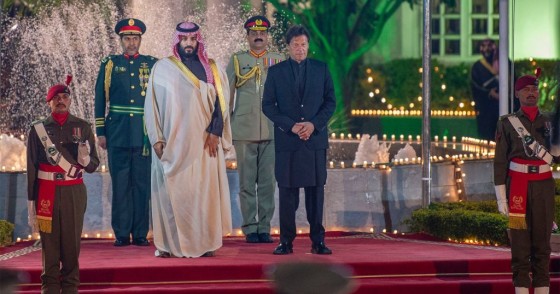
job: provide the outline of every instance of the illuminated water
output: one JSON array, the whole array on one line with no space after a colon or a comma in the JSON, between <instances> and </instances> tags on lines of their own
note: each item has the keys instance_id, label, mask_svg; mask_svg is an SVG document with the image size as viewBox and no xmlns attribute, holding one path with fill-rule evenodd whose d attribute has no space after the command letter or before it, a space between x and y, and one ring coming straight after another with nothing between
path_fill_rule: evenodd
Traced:
<instances>
[{"instance_id":1,"label":"illuminated water","mask_svg":"<svg viewBox=\"0 0 560 294\"><path fill-rule=\"evenodd\" d=\"M101 59L110 54L118 54L122 52L118 37L112 29L120 18L113 0L101 0L86 5L77 0L53 10L40 12L36 18L19 20L13 19L6 19L8 30L2 32L2 44L0 52L3 85L0 91L1 104L0 130L19 135L27 132L27 126L34 120L49 113L45 102L45 95L51 85L64 82L67 73L73 75L74 79L71 87L74 99L71 111L76 115L94 122L94 88ZM140 52L160 58L171 55L172 34L177 23L185 20L197 22L201 25L202 33L206 40L209 56L225 67L231 54L246 47L245 31L241 28L247 16L256 13L252 11L243 13L239 4L226 5L219 1L216 5L201 6L198 1L181 1L161 0L157 2L146 0L135 0L125 9L123 17L137 17L146 23L147 31L143 37Z\"/></svg>"}]
</instances>

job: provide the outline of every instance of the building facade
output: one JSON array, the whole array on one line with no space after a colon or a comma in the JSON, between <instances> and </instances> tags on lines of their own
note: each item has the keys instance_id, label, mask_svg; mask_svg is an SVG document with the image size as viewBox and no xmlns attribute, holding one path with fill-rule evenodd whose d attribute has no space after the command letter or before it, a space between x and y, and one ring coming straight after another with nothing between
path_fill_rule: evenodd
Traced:
<instances>
[{"instance_id":1,"label":"building facade","mask_svg":"<svg viewBox=\"0 0 560 294\"><path fill-rule=\"evenodd\" d=\"M456 6L447 6L440 0L432 0L432 53L433 57L445 63L473 62L479 58L478 47L478 42L488 37L499 41L499 0L456 0ZM560 1L554 0L509 0L509 57L513 60L533 58L544 59L560 59ZM422 21L423 11L422 6L415 6L411 9L409 5L403 4L391 19L387 22L379 41L371 50L366 58L366 63L382 63L392 59L407 58L420 58L422 54L423 25Z\"/></svg>"}]
</instances>

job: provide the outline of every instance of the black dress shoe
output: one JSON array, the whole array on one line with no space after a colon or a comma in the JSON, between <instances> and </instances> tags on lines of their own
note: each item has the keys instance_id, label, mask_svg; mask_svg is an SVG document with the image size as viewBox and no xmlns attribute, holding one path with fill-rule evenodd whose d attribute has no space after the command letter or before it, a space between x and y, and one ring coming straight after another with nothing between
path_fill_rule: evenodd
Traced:
<instances>
[{"instance_id":1,"label":"black dress shoe","mask_svg":"<svg viewBox=\"0 0 560 294\"><path fill-rule=\"evenodd\" d=\"M203 257L215 257L215 255L214 251L209 251L207 252L200 256Z\"/></svg>"},{"instance_id":2,"label":"black dress shoe","mask_svg":"<svg viewBox=\"0 0 560 294\"><path fill-rule=\"evenodd\" d=\"M117 238L114 243L114 246L119 247L129 246L131 244L129 239L123 238Z\"/></svg>"},{"instance_id":3,"label":"black dress shoe","mask_svg":"<svg viewBox=\"0 0 560 294\"><path fill-rule=\"evenodd\" d=\"M170 258L172 257L170 253L169 252L161 251L156 249L155 254L156 257L165 258Z\"/></svg>"},{"instance_id":4,"label":"black dress shoe","mask_svg":"<svg viewBox=\"0 0 560 294\"><path fill-rule=\"evenodd\" d=\"M273 252L274 255L286 255L292 253L293 253L293 245L290 243L280 243Z\"/></svg>"},{"instance_id":5,"label":"black dress shoe","mask_svg":"<svg viewBox=\"0 0 560 294\"><path fill-rule=\"evenodd\" d=\"M327 255L332 254L332 252L322 241L321 243L317 243L312 245L311 253L316 254Z\"/></svg>"},{"instance_id":6,"label":"black dress shoe","mask_svg":"<svg viewBox=\"0 0 560 294\"><path fill-rule=\"evenodd\" d=\"M145 238L136 238L133 240L133 244L137 246L148 246L150 245L149 241Z\"/></svg>"},{"instance_id":7,"label":"black dress shoe","mask_svg":"<svg viewBox=\"0 0 560 294\"><path fill-rule=\"evenodd\" d=\"M249 243L259 243L259 234L255 233L250 233L246 235L246 242Z\"/></svg>"},{"instance_id":8,"label":"black dress shoe","mask_svg":"<svg viewBox=\"0 0 560 294\"><path fill-rule=\"evenodd\" d=\"M273 243L273 239L271 237L269 233L259 233L258 235L258 239L260 243Z\"/></svg>"}]
</instances>

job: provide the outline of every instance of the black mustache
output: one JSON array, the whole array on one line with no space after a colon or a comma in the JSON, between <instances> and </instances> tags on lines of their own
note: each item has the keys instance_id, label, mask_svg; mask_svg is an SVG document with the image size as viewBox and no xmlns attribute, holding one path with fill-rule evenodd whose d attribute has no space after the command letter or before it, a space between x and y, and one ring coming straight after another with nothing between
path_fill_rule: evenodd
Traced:
<instances>
[{"instance_id":1,"label":"black mustache","mask_svg":"<svg viewBox=\"0 0 560 294\"><path fill-rule=\"evenodd\" d=\"M262 43L263 39L258 38L254 40L255 42L260 41L261 41Z\"/></svg>"},{"instance_id":2,"label":"black mustache","mask_svg":"<svg viewBox=\"0 0 560 294\"><path fill-rule=\"evenodd\" d=\"M194 50L194 47L190 46L186 46L184 49L184 50L189 49Z\"/></svg>"}]
</instances>

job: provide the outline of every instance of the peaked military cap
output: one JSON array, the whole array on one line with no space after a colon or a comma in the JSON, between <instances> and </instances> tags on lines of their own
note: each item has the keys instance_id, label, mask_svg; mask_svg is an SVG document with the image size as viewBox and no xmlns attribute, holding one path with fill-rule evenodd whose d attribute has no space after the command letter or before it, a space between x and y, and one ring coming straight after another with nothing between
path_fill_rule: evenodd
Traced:
<instances>
[{"instance_id":1,"label":"peaked military cap","mask_svg":"<svg viewBox=\"0 0 560 294\"><path fill-rule=\"evenodd\" d=\"M120 35L140 35L144 34L146 30L146 26L145 25L141 20L133 18L128 18L120 21L116 24L115 28L115 32Z\"/></svg>"},{"instance_id":2,"label":"peaked military cap","mask_svg":"<svg viewBox=\"0 0 560 294\"><path fill-rule=\"evenodd\" d=\"M259 31L268 30L270 27L270 22L266 17L262 16L253 16L246 21L244 25L244 28L248 30L255 30Z\"/></svg>"}]
</instances>

